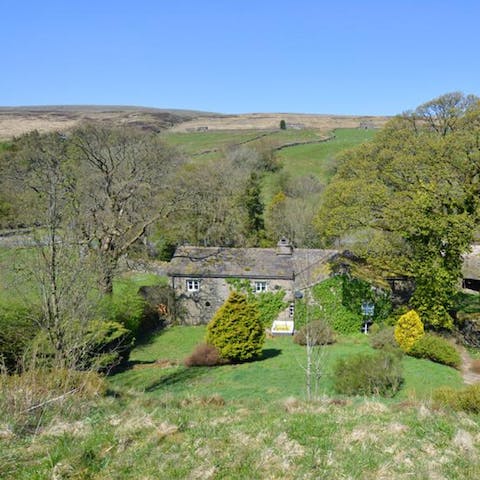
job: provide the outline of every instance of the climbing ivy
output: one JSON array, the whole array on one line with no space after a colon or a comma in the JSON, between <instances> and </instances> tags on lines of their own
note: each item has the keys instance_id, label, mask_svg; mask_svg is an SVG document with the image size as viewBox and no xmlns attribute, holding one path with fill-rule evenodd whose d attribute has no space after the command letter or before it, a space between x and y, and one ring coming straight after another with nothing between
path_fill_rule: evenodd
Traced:
<instances>
[{"instance_id":1,"label":"climbing ivy","mask_svg":"<svg viewBox=\"0 0 480 480\"><path fill-rule=\"evenodd\" d=\"M247 301L252 304L255 304L259 312L261 322L266 328L270 328L273 321L277 318L281 311L288 307L288 303L284 301L285 291L281 289L269 292L255 293L252 285L250 281L246 279L232 278L226 280L232 290L243 293L247 296Z\"/></svg>"}]
</instances>

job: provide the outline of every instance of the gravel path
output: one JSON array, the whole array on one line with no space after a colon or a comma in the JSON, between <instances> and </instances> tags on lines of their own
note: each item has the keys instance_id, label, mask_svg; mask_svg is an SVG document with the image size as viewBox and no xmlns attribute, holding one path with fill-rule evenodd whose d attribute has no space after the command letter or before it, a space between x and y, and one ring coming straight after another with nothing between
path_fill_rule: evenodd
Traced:
<instances>
[{"instance_id":1,"label":"gravel path","mask_svg":"<svg viewBox=\"0 0 480 480\"><path fill-rule=\"evenodd\" d=\"M470 355L467 350L463 347L459 347L462 361L461 373L465 384L469 385L480 382L480 374L476 373L471 370L473 361Z\"/></svg>"}]
</instances>

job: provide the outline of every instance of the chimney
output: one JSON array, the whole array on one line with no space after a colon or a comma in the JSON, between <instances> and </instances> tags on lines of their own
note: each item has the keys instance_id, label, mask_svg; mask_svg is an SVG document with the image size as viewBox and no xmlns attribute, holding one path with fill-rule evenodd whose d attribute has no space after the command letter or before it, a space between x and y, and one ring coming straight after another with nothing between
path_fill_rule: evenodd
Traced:
<instances>
[{"instance_id":1,"label":"chimney","mask_svg":"<svg viewBox=\"0 0 480 480\"><path fill-rule=\"evenodd\" d=\"M293 251L293 248L288 239L284 237L282 237L277 244L277 249L276 254L279 255L292 255Z\"/></svg>"}]
</instances>

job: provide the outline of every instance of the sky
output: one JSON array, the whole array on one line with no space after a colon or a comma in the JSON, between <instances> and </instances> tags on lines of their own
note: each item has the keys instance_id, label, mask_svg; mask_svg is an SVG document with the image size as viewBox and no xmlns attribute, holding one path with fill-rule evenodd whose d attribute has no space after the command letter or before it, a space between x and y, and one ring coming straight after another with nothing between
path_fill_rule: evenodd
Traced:
<instances>
[{"instance_id":1,"label":"sky","mask_svg":"<svg viewBox=\"0 0 480 480\"><path fill-rule=\"evenodd\" d=\"M374 115L393 115L411 109L444 93L455 91L480 95L480 3L476 0L357 0L276 0L0 0L0 42L3 60L0 72L0 106L42 105L129 105L164 108L190 109L223 113L275 112Z\"/></svg>"}]
</instances>

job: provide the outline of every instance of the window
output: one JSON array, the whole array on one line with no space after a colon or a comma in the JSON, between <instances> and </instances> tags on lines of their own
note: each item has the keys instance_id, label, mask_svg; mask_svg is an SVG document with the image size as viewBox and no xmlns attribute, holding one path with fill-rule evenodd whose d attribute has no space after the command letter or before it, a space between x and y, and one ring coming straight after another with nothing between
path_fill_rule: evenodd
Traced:
<instances>
[{"instance_id":1,"label":"window","mask_svg":"<svg viewBox=\"0 0 480 480\"><path fill-rule=\"evenodd\" d=\"M195 292L199 291L200 287L200 282L197 280L188 280L186 281L187 291L190 292Z\"/></svg>"},{"instance_id":2,"label":"window","mask_svg":"<svg viewBox=\"0 0 480 480\"><path fill-rule=\"evenodd\" d=\"M254 285L254 289L255 293L259 293L266 292L267 290L267 282L263 281L256 281Z\"/></svg>"}]
</instances>

